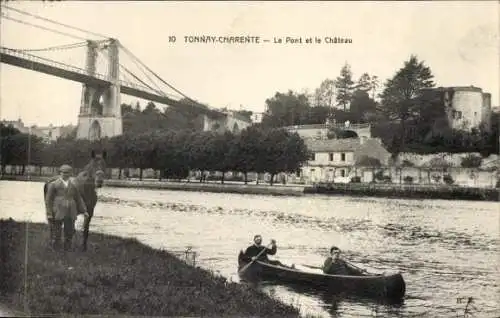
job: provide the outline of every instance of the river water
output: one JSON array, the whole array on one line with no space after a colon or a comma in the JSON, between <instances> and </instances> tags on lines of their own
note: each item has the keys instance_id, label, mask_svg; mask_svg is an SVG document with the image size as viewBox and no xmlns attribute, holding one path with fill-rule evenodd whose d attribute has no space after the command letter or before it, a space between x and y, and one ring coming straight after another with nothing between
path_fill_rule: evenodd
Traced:
<instances>
[{"instance_id":1,"label":"river water","mask_svg":"<svg viewBox=\"0 0 500 318\"><path fill-rule=\"evenodd\" d=\"M262 286L263 290L273 296L300 308L302 312L331 317L464 317L466 302L457 299L472 297L473 301L468 307L469 317L500 317L499 207L497 202L422 200L320 196L287 197L115 188L99 189L100 200L90 230L127 237L135 237L142 242L157 248L180 251L190 247L198 253L196 264L237 281L237 253L251 244L254 234L262 234L265 245L273 238L277 240L278 248L277 258L286 263L321 265L331 245L339 246L347 259L362 267L375 272L402 271L407 287L407 294L402 304L392 305L357 299L336 299L308 291L297 291L284 286ZM42 183L26 182L0 181L0 218L11 217L20 221L45 222L42 191Z\"/></svg>"}]
</instances>

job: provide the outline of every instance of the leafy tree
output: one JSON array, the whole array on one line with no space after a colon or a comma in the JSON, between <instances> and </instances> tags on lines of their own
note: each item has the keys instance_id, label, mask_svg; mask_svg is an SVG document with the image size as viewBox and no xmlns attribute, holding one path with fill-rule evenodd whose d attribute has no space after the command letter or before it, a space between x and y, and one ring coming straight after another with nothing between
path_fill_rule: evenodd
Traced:
<instances>
[{"instance_id":1,"label":"leafy tree","mask_svg":"<svg viewBox=\"0 0 500 318\"><path fill-rule=\"evenodd\" d=\"M332 114L332 110L330 107L326 106L317 106L313 107L309 107L307 114L305 115L304 124L324 124L331 115Z\"/></svg>"},{"instance_id":2,"label":"leafy tree","mask_svg":"<svg viewBox=\"0 0 500 318\"><path fill-rule=\"evenodd\" d=\"M325 79L320 85L320 87L315 90L313 97L313 106L325 106L330 108L334 106L335 98L335 84L334 80L329 79Z\"/></svg>"},{"instance_id":3,"label":"leafy tree","mask_svg":"<svg viewBox=\"0 0 500 318\"><path fill-rule=\"evenodd\" d=\"M129 155L130 161L134 168L140 168L140 180L142 180L143 174L144 169L152 168L154 165L154 161L156 148L155 141L154 143L156 137L154 133L150 132L146 132L144 133L130 136L130 143L127 152Z\"/></svg>"},{"instance_id":4,"label":"leafy tree","mask_svg":"<svg viewBox=\"0 0 500 318\"><path fill-rule=\"evenodd\" d=\"M108 162L108 165L119 169L119 180L122 176L122 170L131 166L130 163L130 158L129 154L127 150L127 144L129 137L127 133L117 136L111 138L110 143L110 154Z\"/></svg>"},{"instance_id":5,"label":"leafy tree","mask_svg":"<svg viewBox=\"0 0 500 318\"><path fill-rule=\"evenodd\" d=\"M217 134L211 139L211 143L212 153L210 158L212 170L219 171L222 173L221 183L224 183L224 179L226 172L227 172L234 168L233 158L230 156L231 150L234 147L235 137L231 132L226 132L223 134Z\"/></svg>"},{"instance_id":6,"label":"leafy tree","mask_svg":"<svg viewBox=\"0 0 500 318\"><path fill-rule=\"evenodd\" d=\"M308 109L310 108L308 98L303 94L296 94L290 90L287 94L279 93L277 92L274 97L266 100L267 111L263 118L262 126L270 128L273 127L280 127L303 124L307 116Z\"/></svg>"},{"instance_id":7,"label":"leafy tree","mask_svg":"<svg viewBox=\"0 0 500 318\"><path fill-rule=\"evenodd\" d=\"M160 179L163 177L175 179L182 179L187 177L189 172L189 162L187 162L187 153L185 153L185 141L188 135L186 131L169 131L163 134L162 145L158 154L159 165L161 168Z\"/></svg>"},{"instance_id":8,"label":"leafy tree","mask_svg":"<svg viewBox=\"0 0 500 318\"><path fill-rule=\"evenodd\" d=\"M395 75L386 82L384 90L381 95L382 100L380 110L385 116L391 120L396 120L400 121L402 129L402 136L406 136L406 125L409 120L418 118L421 112L421 105L418 101L418 97L420 97L423 89L434 87L433 76L431 69L422 62L416 56L412 55L409 60L405 62L403 67L397 71ZM398 147L403 148L404 146L405 138L402 138Z\"/></svg>"},{"instance_id":9,"label":"leafy tree","mask_svg":"<svg viewBox=\"0 0 500 318\"><path fill-rule=\"evenodd\" d=\"M284 166L282 171L287 172L295 172L299 170L308 160L311 154L304 141L296 132L292 134L287 134L287 139L285 144L284 155L285 159L284 162Z\"/></svg>"},{"instance_id":10,"label":"leafy tree","mask_svg":"<svg viewBox=\"0 0 500 318\"><path fill-rule=\"evenodd\" d=\"M349 64L345 63L340 72L340 76L336 78L335 82L335 86L337 91L336 100L339 107L340 105L345 112L350 104L352 96L354 83L352 76L351 68Z\"/></svg>"},{"instance_id":11,"label":"leafy tree","mask_svg":"<svg viewBox=\"0 0 500 318\"><path fill-rule=\"evenodd\" d=\"M377 76L371 76L367 73L363 73L360 77L357 83L356 88L358 90L359 90L363 91L367 93L371 93L371 98L374 99L375 97L375 92L379 85L378 78Z\"/></svg>"},{"instance_id":12,"label":"leafy tree","mask_svg":"<svg viewBox=\"0 0 500 318\"><path fill-rule=\"evenodd\" d=\"M367 122L370 117L370 115L376 112L377 103L372 99L371 99L366 91L360 90L356 90L353 94L349 112L350 116L350 121L354 123L362 123Z\"/></svg>"},{"instance_id":13,"label":"leafy tree","mask_svg":"<svg viewBox=\"0 0 500 318\"><path fill-rule=\"evenodd\" d=\"M148 102L145 108L142 112L144 114L159 114L161 112L156 106L153 102Z\"/></svg>"},{"instance_id":14,"label":"leafy tree","mask_svg":"<svg viewBox=\"0 0 500 318\"><path fill-rule=\"evenodd\" d=\"M234 146L231 150L229 155L234 161L234 170L244 173L244 181L246 185L248 182L248 172L255 171L259 171L258 160L260 154L259 150L262 149L261 143L263 139L262 131L251 126L241 131L241 133L236 136Z\"/></svg>"},{"instance_id":15,"label":"leafy tree","mask_svg":"<svg viewBox=\"0 0 500 318\"><path fill-rule=\"evenodd\" d=\"M461 162L461 166L465 168L478 168L480 167L482 162L482 158L479 156L477 156L472 154L468 154L467 156L462 158Z\"/></svg>"},{"instance_id":16,"label":"leafy tree","mask_svg":"<svg viewBox=\"0 0 500 318\"><path fill-rule=\"evenodd\" d=\"M270 183L272 185L276 174L283 170L286 159L285 154L287 132L282 129L269 129L261 132L260 138L260 143L258 143L258 155L256 158L255 171L260 173L267 172L271 174Z\"/></svg>"}]
</instances>

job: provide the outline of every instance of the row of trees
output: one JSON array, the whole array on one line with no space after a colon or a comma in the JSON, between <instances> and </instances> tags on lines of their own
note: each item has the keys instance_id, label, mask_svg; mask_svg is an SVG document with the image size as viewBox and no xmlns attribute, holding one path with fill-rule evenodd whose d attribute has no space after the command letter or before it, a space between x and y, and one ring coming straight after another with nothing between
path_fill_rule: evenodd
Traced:
<instances>
[{"instance_id":1,"label":"row of trees","mask_svg":"<svg viewBox=\"0 0 500 318\"><path fill-rule=\"evenodd\" d=\"M88 162L91 149L106 150L108 166L122 169L130 167L138 168L142 171L149 168L161 171L161 178L185 178L191 170L228 172L229 171L242 172L247 182L247 172L270 173L272 178L280 172L296 172L309 157L309 151L301 138L296 134L291 134L282 129L262 129L251 127L236 135L229 132L222 134L210 132L196 132L185 130L149 131L138 134L128 132L123 135L95 142L65 138L50 144L44 144L37 136L29 136L9 127L2 126L1 155L1 163L3 173L6 165L15 165L25 167L28 163L37 166L58 166L68 162L75 167L82 167Z\"/></svg>"}]
</instances>

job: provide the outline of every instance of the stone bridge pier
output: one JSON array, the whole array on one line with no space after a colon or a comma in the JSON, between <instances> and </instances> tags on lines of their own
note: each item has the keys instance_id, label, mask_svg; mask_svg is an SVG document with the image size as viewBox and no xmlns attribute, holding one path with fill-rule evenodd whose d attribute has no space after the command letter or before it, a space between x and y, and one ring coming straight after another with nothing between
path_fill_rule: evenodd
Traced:
<instances>
[{"instance_id":1,"label":"stone bridge pier","mask_svg":"<svg viewBox=\"0 0 500 318\"><path fill-rule=\"evenodd\" d=\"M77 139L99 140L105 137L111 137L122 134L122 125L119 72L119 53L118 40L112 39L105 42L87 41L87 47L86 70L89 75L95 76L96 70L97 55L99 50L107 50L109 58L107 80L110 84L103 86L92 84L83 84L82 95L77 128Z\"/></svg>"}]
</instances>

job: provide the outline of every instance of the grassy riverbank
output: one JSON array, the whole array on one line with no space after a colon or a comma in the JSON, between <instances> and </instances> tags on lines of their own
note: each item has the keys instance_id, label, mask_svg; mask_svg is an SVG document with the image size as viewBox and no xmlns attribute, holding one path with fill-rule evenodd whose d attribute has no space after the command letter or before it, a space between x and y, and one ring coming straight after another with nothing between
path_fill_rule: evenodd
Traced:
<instances>
[{"instance_id":1,"label":"grassy riverbank","mask_svg":"<svg viewBox=\"0 0 500 318\"><path fill-rule=\"evenodd\" d=\"M208 271L190 266L168 252L156 250L144 245L133 239L126 239L92 232L89 249L86 253L77 251L61 252L52 251L48 246L48 228L47 224L29 223L21 223L10 220L0 220L0 296L6 307L24 312L26 303L29 311L25 314L41 315L50 314L79 314L162 316L232 316L299 317L298 309L280 302L248 286L228 282L225 278L216 276ZM25 266L25 251L26 237L28 241L27 266Z\"/></svg>"}]
</instances>

